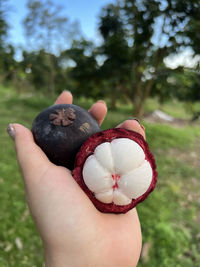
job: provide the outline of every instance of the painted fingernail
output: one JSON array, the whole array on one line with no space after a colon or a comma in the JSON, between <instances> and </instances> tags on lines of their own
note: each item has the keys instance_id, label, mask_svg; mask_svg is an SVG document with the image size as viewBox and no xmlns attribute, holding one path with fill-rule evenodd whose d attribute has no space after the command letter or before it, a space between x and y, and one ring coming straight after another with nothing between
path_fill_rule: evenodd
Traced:
<instances>
[{"instance_id":1,"label":"painted fingernail","mask_svg":"<svg viewBox=\"0 0 200 267\"><path fill-rule=\"evenodd\" d=\"M7 128L7 132L12 139L14 140L15 138L15 132L14 128L12 124L9 124Z\"/></svg>"},{"instance_id":2,"label":"painted fingernail","mask_svg":"<svg viewBox=\"0 0 200 267\"><path fill-rule=\"evenodd\" d=\"M99 100L96 102L101 103L102 103L106 105L106 102L103 100Z\"/></svg>"},{"instance_id":3,"label":"painted fingernail","mask_svg":"<svg viewBox=\"0 0 200 267\"><path fill-rule=\"evenodd\" d=\"M138 118L134 117L129 117L128 120L136 120L140 125L140 120Z\"/></svg>"}]
</instances>

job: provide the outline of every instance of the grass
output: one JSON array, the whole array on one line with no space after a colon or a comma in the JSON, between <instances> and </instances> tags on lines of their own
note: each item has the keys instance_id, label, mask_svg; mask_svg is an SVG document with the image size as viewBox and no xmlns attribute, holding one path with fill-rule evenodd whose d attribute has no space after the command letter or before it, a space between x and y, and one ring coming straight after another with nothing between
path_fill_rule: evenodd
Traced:
<instances>
[{"instance_id":1,"label":"grass","mask_svg":"<svg viewBox=\"0 0 200 267\"><path fill-rule=\"evenodd\" d=\"M160 104L154 99L148 99L147 103L146 104L146 113L154 111L155 109L159 109L171 116L176 117L174 118L186 119L191 118L190 109L188 103L187 105L176 100L172 101L171 100L165 103L161 104Z\"/></svg>"},{"instance_id":2,"label":"grass","mask_svg":"<svg viewBox=\"0 0 200 267\"><path fill-rule=\"evenodd\" d=\"M142 204L138 205L138 211L142 227L144 249L139 263L139 267L150 267L199 266L200 258L199 252L200 248L199 222L200 218L200 200L199 196L200 186L200 164L198 159L200 158L200 127L193 127L189 126L182 128L175 128L168 125L152 124L144 123L146 128L147 137L151 150L155 156L157 164L159 176L159 181L156 190ZM0 267L15 266L38 267L43 265L43 255L41 242L28 210L25 200L23 184L16 160L13 144L5 130L9 122L19 122L30 128L33 120L37 113L47 106L52 104L53 100L42 97L31 97L21 96L19 97L12 92L12 88L9 89L0 87L0 151L0 201L1 205L0 212ZM128 113L131 112L131 107L120 107L120 111L110 111L103 125L103 129L112 127L129 117ZM175 113L181 117L186 116L180 103L176 105ZM92 100L79 99L76 103L88 108L92 102ZM147 107L147 111L153 110L154 107L158 106L154 100L149 100ZM165 111L170 110L174 104L168 102L164 107Z\"/></svg>"}]
</instances>

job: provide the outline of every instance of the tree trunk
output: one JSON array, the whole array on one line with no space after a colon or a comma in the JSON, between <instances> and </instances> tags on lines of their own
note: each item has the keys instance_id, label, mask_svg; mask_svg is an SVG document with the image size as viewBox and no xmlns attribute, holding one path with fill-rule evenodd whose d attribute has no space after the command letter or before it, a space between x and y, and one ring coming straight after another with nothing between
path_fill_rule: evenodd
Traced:
<instances>
[{"instance_id":1,"label":"tree trunk","mask_svg":"<svg viewBox=\"0 0 200 267\"><path fill-rule=\"evenodd\" d=\"M13 70L12 76L12 80L15 88L16 88L18 95L19 95L21 94L23 90L22 85L20 80L19 75L17 71L18 70Z\"/></svg>"},{"instance_id":2,"label":"tree trunk","mask_svg":"<svg viewBox=\"0 0 200 267\"><path fill-rule=\"evenodd\" d=\"M117 107L117 96L116 92L113 92L111 95L111 109L115 110Z\"/></svg>"},{"instance_id":3,"label":"tree trunk","mask_svg":"<svg viewBox=\"0 0 200 267\"><path fill-rule=\"evenodd\" d=\"M145 88L143 92L142 87L139 85L137 85L141 87L138 88L137 86L136 94L134 97L133 101L133 105L134 115L135 116L139 119L142 119L143 115L144 116L146 100L148 99L150 95L151 89L153 85L154 80L152 79L148 81Z\"/></svg>"},{"instance_id":4,"label":"tree trunk","mask_svg":"<svg viewBox=\"0 0 200 267\"><path fill-rule=\"evenodd\" d=\"M5 80L12 72L11 70L8 71L0 75L0 83L4 82Z\"/></svg>"},{"instance_id":5,"label":"tree trunk","mask_svg":"<svg viewBox=\"0 0 200 267\"><path fill-rule=\"evenodd\" d=\"M53 62L52 56L53 55L49 54L49 68L50 72L49 70L48 85L48 90L49 92L51 97L54 97L55 93L55 74Z\"/></svg>"},{"instance_id":6,"label":"tree trunk","mask_svg":"<svg viewBox=\"0 0 200 267\"><path fill-rule=\"evenodd\" d=\"M48 89L51 97L54 97L55 93L55 84L54 77L54 73L51 69L49 75L49 80Z\"/></svg>"},{"instance_id":7,"label":"tree trunk","mask_svg":"<svg viewBox=\"0 0 200 267\"><path fill-rule=\"evenodd\" d=\"M137 97L135 97L133 101L133 108L134 112L133 112L135 117L139 118L137 119L142 119L142 118L144 114L145 101L142 100L144 99Z\"/></svg>"}]
</instances>

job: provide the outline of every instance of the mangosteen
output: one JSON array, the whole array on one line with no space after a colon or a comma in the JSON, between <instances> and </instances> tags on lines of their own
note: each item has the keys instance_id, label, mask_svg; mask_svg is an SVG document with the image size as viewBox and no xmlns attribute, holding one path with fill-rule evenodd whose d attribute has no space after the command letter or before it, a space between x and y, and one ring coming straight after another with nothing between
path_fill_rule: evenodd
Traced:
<instances>
[{"instance_id":1,"label":"mangosteen","mask_svg":"<svg viewBox=\"0 0 200 267\"><path fill-rule=\"evenodd\" d=\"M118 128L114 128L97 133L88 138L79 151L76 157L75 168L73 172L73 177L91 200L98 210L107 213L125 213L142 201L152 192L155 187L157 180L156 164L154 158L149 149L149 147L143 136L138 133L128 130Z\"/></svg>"},{"instance_id":2,"label":"mangosteen","mask_svg":"<svg viewBox=\"0 0 200 267\"><path fill-rule=\"evenodd\" d=\"M42 111L35 119L32 127L32 131L35 141L41 148L45 153L48 157L50 161L57 165L65 166L70 169L73 169L76 155L79 150L81 146L91 135L96 133L101 130L98 123L87 111L80 107L72 104L58 104L49 107Z\"/></svg>"}]
</instances>

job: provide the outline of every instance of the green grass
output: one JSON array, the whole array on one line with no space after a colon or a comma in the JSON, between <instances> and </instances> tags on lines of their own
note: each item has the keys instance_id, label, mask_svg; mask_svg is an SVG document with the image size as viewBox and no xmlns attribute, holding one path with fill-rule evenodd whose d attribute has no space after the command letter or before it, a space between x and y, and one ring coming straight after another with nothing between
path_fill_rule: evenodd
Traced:
<instances>
[{"instance_id":1,"label":"green grass","mask_svg":"<svg viewBox=\"0 0 200 267\"><path fill-rule=\"evenodd\" d=\"M153 124L144 123L146 128L147 138L150 147L155 156L159 175L157 188L145 201L138 206L138 211L142 227L144 245L149 247L145 255L142 256L139 263L139 267L150 267L199 266L200 258L199 226L200 214L200 201L199 197L200 185L200 164L198 159L200 158L200 127L193 127L189 126L180 128L175 128L169 125ZM19 122L30 128L35 116L45 107L52 104L53 99L48 99L44 97L32 96L33 97L18 96L12 92L12 88L9 89L0 87L0 188L0 267L15 266L40 267L43 263L43 255L41 241L31 218L25 201L24 190L20 172L16 160L13 143L6 133L6 128L9 122ZM102 127L104 129L112 127L121 122L131 115L131 106L126 107L122 105L118 111L110 111ZM91 105L92 100L79 99L75 102L86 108ZM176 114L182 118L186 115L180 103L176 105ZM149 100L147 107L147 111L153 110L154 107L158 106L154 100ZM165 105L165 111L169 110L175 104L169 103Z\"/></svg>"},{"instance_id":2,"label":"green grass","mask_svg":"<svg viewBox=\"0 0 200 267\"><path fill-rule=\"evenodd\" d=\"M145 106L146 113L148 113L152 112L157 109L159 109L171 116L181 119L188 119L192 116L190 112L191 111L190 106L187 102L187 104L179 102L175 100L173 101L169 101L165 103L161 104L160 105L156 99L148 99L146 103L146 108ZM196 109L198 109L197 107Z\"/></svg>"}]
</instances>

